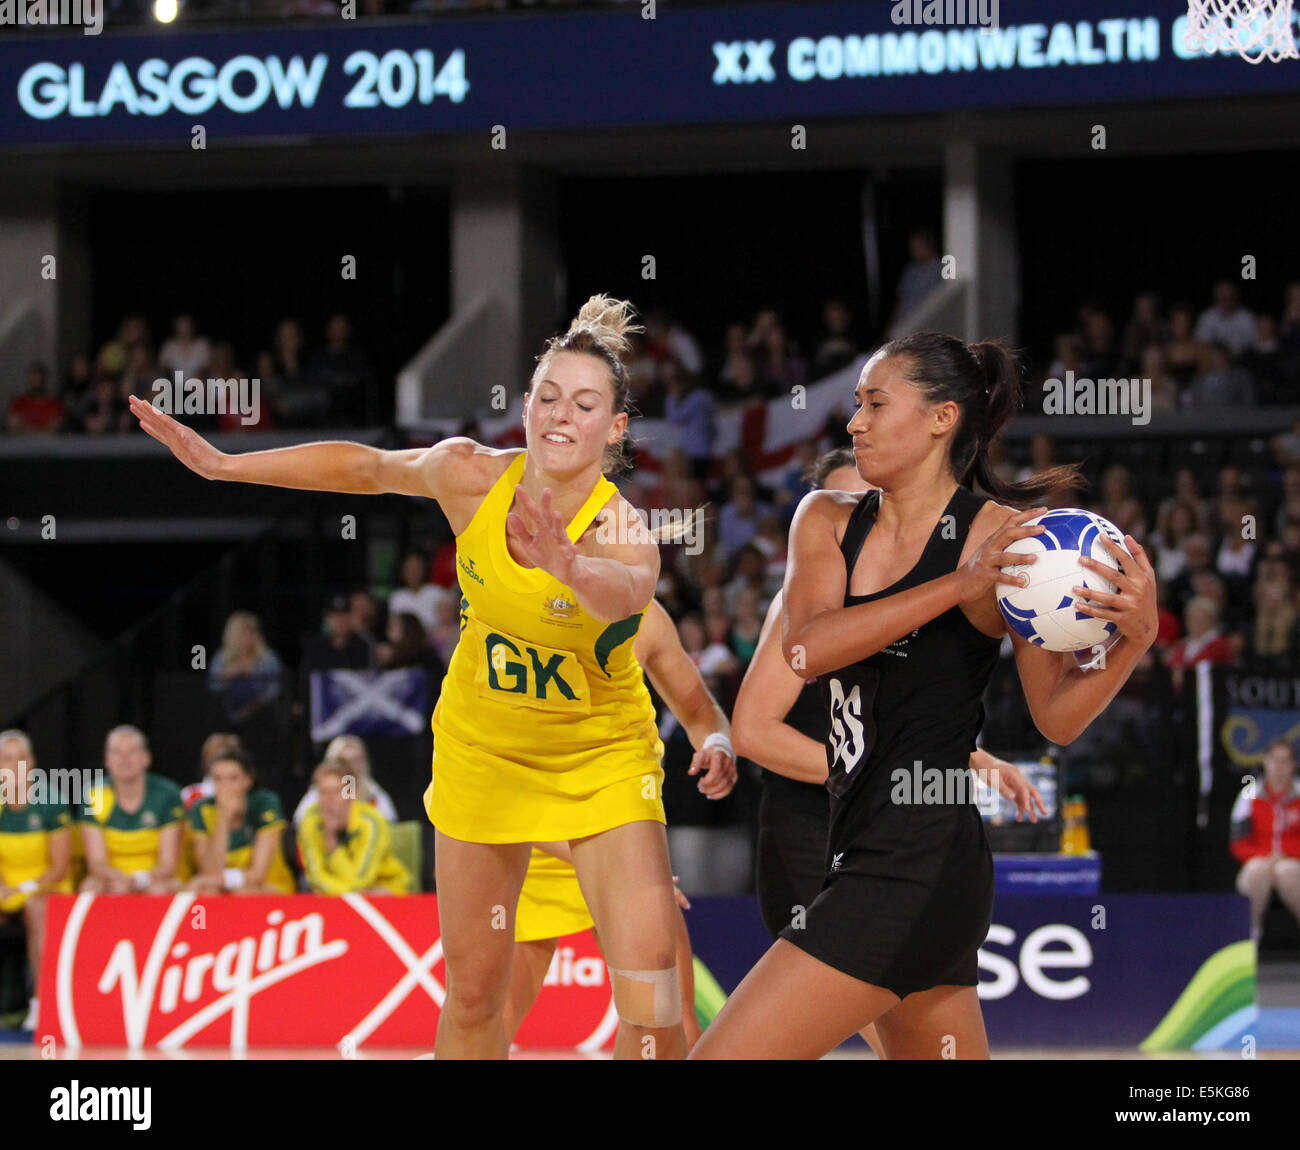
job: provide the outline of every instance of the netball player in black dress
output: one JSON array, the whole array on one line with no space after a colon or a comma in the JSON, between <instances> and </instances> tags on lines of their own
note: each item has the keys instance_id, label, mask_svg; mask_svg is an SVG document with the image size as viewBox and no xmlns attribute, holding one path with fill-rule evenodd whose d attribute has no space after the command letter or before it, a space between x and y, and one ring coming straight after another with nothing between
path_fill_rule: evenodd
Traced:
<instances>
[{"instance_id":1,"label":"netball player in black dress","mask_svg":"<svg viewBox=\"0 0 1300 1150\"><path fill-rule=\"evenodd\" d=\"M976 955L992 918L993 866L981 818L967 796L921 803L898 801L897 773L937 768L950 778L965 771L983 717L980 701L1005 630L995 597L997 583L1021 584L1000 569L1025 559L1005 552L1008 543L1040 532L1024 523L1047 509L1018 510L970 492L972 480L1006 504L1024 504L1053 488L1079 482L1074 468L1054 469L1023 485L1004 485L987 465L987 446L1018 408L1020 369L1015 357L996 342L968 346L951 337L922 332L887 344L868 363L854 392L858 408L849 424L860 476L882 489L861 496L824 490L805 497L794 520L784 593L783 650L794 672L819 678L831 714L829 874L803 921L792 922L736 990L691 1054L698 1058L818 1057L873 1021L889 1058L987 1058L988 1048L977 993ZM1116 622L1120 636L1098 670L1083 671L1073 656L1047 652L1012 637L1025 698L1039 731L1052 742L1068 745L1103 710L1156 637L1155 576L1142 548L1128 536L1114 595L1075 588L1080 611Z\"/></svg>"}]
</instances>

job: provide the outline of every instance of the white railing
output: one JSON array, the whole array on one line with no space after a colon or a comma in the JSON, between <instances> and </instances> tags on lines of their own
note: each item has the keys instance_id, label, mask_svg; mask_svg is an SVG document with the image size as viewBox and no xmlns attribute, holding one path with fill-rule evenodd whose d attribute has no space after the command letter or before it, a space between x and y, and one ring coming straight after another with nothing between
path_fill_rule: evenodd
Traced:
<instances>
[{"instance_id":1,"label":"white railing","mask_svg":"<svg viewBox=\"0 0 1300 1150\"><path fill-rule=\"evenodd\" d=\"M512 376L509 344L500 337L506 325L505 305L495 293L485 293L453 316L397 375L396 423L405 430L421 430L450 419L467 420L493 409L493 386L509 387Z\"/></svg>"}]
</instances>

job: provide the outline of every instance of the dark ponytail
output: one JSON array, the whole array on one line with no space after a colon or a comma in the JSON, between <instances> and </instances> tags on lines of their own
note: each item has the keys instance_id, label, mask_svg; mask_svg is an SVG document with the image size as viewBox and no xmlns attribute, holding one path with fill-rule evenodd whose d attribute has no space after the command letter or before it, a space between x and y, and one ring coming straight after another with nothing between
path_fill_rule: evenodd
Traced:
<instances>
[{"instance_id":1,"label":"dark ponytail","mask_svg":"<svg viewBox=\"0 0 1300 1150\"><path fill-rule=\"evenodd\" d=\"M955 337L933 332L916 332L887 343L879 354L887 358L898 357L908 362L903 374L928 403L956 402L961 412L950 448L950 465L956 481L970 488L976 484L1000 503L1024 507L1034 506L1056 490L1079 490L1087 484L1077 464L1056 466L1019 483L1005 483L989 466L988 449L1020 407L1022 366L1016 354L1000 341L985 341L967 345Z\"/></svg>"}]
</instances>

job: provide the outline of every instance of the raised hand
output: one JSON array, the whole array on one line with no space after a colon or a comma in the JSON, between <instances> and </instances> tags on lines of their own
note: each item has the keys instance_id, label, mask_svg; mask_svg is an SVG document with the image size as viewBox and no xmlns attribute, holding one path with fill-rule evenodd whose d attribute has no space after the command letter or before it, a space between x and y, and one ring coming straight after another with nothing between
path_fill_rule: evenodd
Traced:
<instances>
[{"instance_id":1,"label":"raised hand","mask_svg":"<svg viewBox=\"0 0 1300 1150\"><path fill-rule=\"evenodd\" d=\"M1154 642L1158 629L1158 613L1156 601L1156 574L1144 550L1131 535L1124 536L1128 552L1104 534L1099 538L1121 566L1119 572L1089 557L1080 557L1080 564L1115 584L1117 589L1114 594L1078 585L1072 588L1076 597L1075 608L1096 618L1114 621L1120 633L1147 648Z\"/></svg>"},{"instance_id":2,"label":"raised hand","mask_svg":"<svg viewBox=\"0 0 1300 1150\"><path fill-rule=\"evenodd\" d=\"M577 548L569 538L564 521L554 507L550 488L543 491L540 505L520 487L516 487L515 508L507 516L506 528L508 540L515 554L529 565L545 571L567 586L571 584L579 556Z\"/></svg>"},{"instance_id":3,"label":"raised hand","mask_svg":"<svg viewBox=\"0 0 1300 1150\"><path fill-rule=\"evenodd\" d=\"M195 473L206 479L218 479L221 463L228 457L215 448L193 429L183 425L145 400L133 395L128 397L131 413L136 416L145 432L169 448L178 460Z\"/></svg>"},{"instance_id":4,"label":"raised hand","mask_svg":"<svg viewBox=\"0 0 1300 1150\"><path fill-rule=\"evenodd\" d=\"M698 787L701 794L710 799L719 799L727 796L733 788L737 779L735 760L721 747L714 747L706 751L696 751L687 774L695 775L703 771L705 775L699 780Z\"/></svg>"},{"instance_id":5,"label":"raised hand","mask_svg":"<svg viewBox=\"0 0 1300 1150\"><path fill-rule=\"evenodd\" d=\"M1001 527L989 535L978 551L959 570L962 585L961 602L976 601L997 585L1026 586L1029 578L1026 574L1010 575L1001 571L1003 567L1036 562L1037 555L1006 551L1006 547L1015 540L1040 534L1046 529L1041 525L1027 525L1026 521L1045 514L1049 508L1041 507L1019 512L1009 516Z\"/></svg>"}]
</instances>

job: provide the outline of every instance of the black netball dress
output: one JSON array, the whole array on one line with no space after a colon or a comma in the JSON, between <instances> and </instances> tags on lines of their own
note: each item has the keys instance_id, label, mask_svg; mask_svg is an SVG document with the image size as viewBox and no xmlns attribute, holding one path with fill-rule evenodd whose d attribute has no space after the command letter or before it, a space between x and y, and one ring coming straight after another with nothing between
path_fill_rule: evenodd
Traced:
<instances>
[{"instance_id":1,"label":"black netball dress","mask_svg":"<svg viewBox=\"0 0 1300 1150\"><path fill-rule=\"evenodd\" d=\"M826 848L830 798L825 785L792 779L769 770L762 771L762 795L759 806L756 875L758 901L765 926L774 937L793 920L798 908L806 911L820 891L826 872ZM806 736L823 745L827 742L827 714L817 680L805 684L783 721Z\"/></svg>"},{"instance_id":2,"label":"black netball dress","mask_svg":"<svg viewBox=\"0 0 1300 1150\"><path fill-rule=\"evenodd\" d=\"M941 985L977 985L977 952L990 926L994 885L992 856L969 782L968 764L983 717L981 697L996 662L1000 641L975 629L956 606L870 657L818 678L829 714L828 760L831 803L825 882L802 922L787 923L780 936L837 969L902 996ZM913 570L892 586L866 597L846 594L846 607L896 594L956 570L972 520L985 499L958 486ZM865 493L850 518L841 546L849 577L879 508L879 491Z\"/></svg>"}]
</instances>

